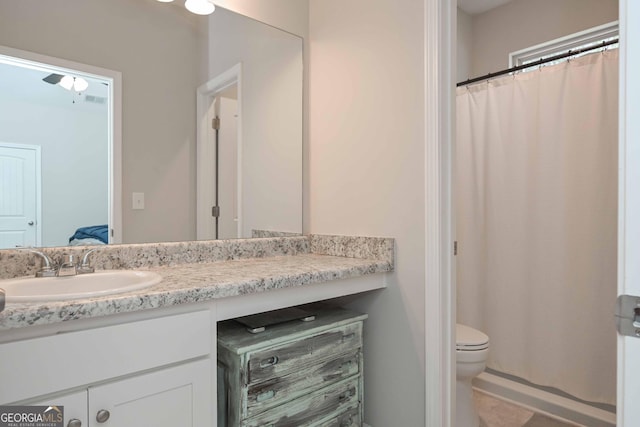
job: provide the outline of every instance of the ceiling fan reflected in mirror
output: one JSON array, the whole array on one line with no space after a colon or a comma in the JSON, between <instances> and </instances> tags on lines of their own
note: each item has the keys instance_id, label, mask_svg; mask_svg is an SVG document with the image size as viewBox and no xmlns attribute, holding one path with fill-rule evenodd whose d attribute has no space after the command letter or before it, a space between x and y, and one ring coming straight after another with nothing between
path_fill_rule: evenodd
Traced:
<instances>
[{"instance_id":1,"label":"ceiling fan reflected in mirror","mask_svg":"<svg viewBox=\"0 0 640 427\"><path fill-rule=\"evenodd\" d=\"M51 84L55 84L59 83L63 76L64 75L58 74L53 73L43 78L43 82L44 81Z\"/></svg>"}]
</instances>

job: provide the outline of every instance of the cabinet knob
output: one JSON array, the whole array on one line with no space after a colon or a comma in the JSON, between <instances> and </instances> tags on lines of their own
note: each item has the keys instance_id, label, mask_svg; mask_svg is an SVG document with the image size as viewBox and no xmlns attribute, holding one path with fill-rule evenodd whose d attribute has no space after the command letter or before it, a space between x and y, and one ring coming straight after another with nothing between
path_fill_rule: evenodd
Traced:
<instances>
[{"instance_id":1,"label":"cabinet knob","mask_svg":"<svg viewBox=\"0 0 640 427\"><path fill-rule=\"evenodd\" d=\"M67 427L80 427L82 426L82 422L78 419L74 419L76 418L69 420Z\"/></svg>"},{"instance_id":2,"label":"cabinet knob","mask_svg":"<svg viewBox=\"0 0 640 427\"><path fill-rule=\"evenodd\" d=\"M106 422L109 418L110 416L110 412L107 410L99 410L96 415L96 420L98 423L102 423Z\"/></svg>"}]
</instances>

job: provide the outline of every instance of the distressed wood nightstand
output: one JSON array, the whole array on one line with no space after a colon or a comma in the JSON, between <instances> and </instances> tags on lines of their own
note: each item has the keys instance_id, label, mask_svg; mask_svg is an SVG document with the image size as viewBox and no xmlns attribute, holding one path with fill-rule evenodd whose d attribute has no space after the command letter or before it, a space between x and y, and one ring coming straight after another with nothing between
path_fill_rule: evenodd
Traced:
<instances>
[{"instance_id":1,"label":"distressed wood nightstand","mask_svg":"<svg viewBox=\"0 0 640 427\"><path fill-rule=\"evenodd\" d=\"M368 316L339 308L331 308L324 305L304 307L315 316L315 320L307 321L294 320L266 327L263 332L250 333L245 326L233 320L218 323L218 394L219 427L353 427L362 426L363 410L363 367L362 344L363 322Z\"/></svg>"}]
</instances>

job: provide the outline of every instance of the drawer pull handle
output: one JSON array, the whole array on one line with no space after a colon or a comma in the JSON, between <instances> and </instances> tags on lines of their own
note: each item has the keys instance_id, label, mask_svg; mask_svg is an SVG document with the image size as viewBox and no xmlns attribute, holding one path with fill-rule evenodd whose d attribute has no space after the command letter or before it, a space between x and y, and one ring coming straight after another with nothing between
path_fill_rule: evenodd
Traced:
<instances>
[{"instance_id":1,"label":"drawer pull handle","mask_svg":"<svg viewBox=\"0 0 640 427\"><path fill-rule=\"evenodd\" d=\"M256 401L258 402L262 402L270 399L274 397L276 393L275 392L274 390L269 390L265 392L263 392L261 393L256 396Z\"/></svg>"},{"instance_id":2,"label":"drawer pull handle","mask_svg":"<svg viewBox=\"0 0 640 427\"><path fill-rule=\"evenodd\" d=\"M344 402L348 400L353 396L355 395L355 388L353 388L345 392L338 396L338 402Z\"/></svg>"},{"instance_id":3,"label":"drawer pull handle","mask_svg":"<svg viewBox=\"0 0 640 427\"><path fill-rule=\"evenodd\" d=\"M261 368L263 368L276 365L278 363L279 359L277 356L273 356L266 359L261 360L260 365Z\"/></svg>"},{"instance_id":4,"label":"drawer pull handle","mask_svg":"<svg viewBox=\"0 0 640 427\"><path fill-rule=\"evenodd\" d=\"M355 337L355 333L352 333L344 335L343 334L342 341L343 342L353 339Z\"/></svg>"},{"instance_id":5,"label":"drawer pull handle","mask_svg":"<svg viewBox=\"0 0 640 427\"><path fill-rule=\"evenodd\" d=\"M351 369L352 364L355 363L351 360L348 360L341 365L340 370L344 372L344 371L348 371L347 372Z\"/></svg>"}]
</instances>

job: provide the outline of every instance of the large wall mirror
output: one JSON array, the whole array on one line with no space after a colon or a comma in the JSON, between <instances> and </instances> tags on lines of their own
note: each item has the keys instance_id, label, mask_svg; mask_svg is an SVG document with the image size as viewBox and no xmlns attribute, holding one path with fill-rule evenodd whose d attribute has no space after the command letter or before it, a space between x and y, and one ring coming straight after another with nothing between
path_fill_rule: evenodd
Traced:
<instances>
[{"instance_id":1,"label":"large wall mirror","mask_svg":"<svg viewBox=\"0 0 640 427\"><path fill-rule=\"evenodd\" d=\"M302 233L302 38L219 7L208 18L190 14L181 5L147 0L59 0L52 2L25 0L0 3L0 45L10 52L18 50L89 66L89 70L107 70L107 76L83 75L90 88L79 90L60 87L66 70L26 67L18 74L6 64L0 64L0 111L12 111L0 120L0 163L4 149L35 148L40 159L40 213L40 246L66 246L78 228L98 226L106 223L117 228L110 242L133 243L261 236L270 233ZM121 98L114 103L109 69L120 75ZM120 105L121 121L114 135L109 126L120 117L109 118L108 113L114 104ZM114 136L121 152L113 161L108 159L114 148L109 142ZM31 112L30 117L16 118L22 108ZM1 211L8 200L0 200L0 222L7 216ZM216 117L221 119L217 131L211 127ZM7 238L5 247L15 247L15 241ZM40 106L35 104L40 91L44 93ZM3 168L0 179L5 180L7 167ZM115 202L108 197L115 190Z\"/></svg>"}]
</instances>

